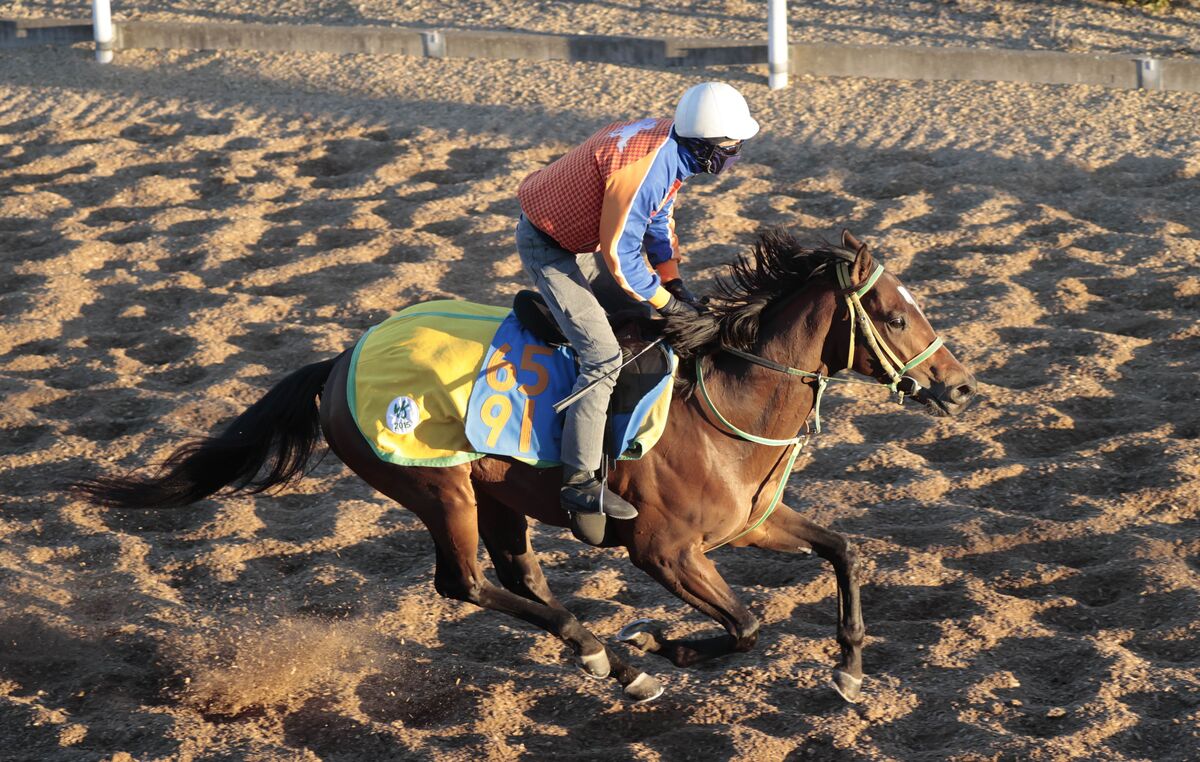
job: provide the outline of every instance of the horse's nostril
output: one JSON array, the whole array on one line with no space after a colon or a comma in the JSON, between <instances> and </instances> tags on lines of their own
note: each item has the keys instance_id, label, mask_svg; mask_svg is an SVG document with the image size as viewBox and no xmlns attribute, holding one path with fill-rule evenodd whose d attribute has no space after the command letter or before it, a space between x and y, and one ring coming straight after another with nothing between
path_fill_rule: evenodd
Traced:
<instances>
[{"instance_id":1,"label":"horse's nostril","mask_svg":"<svg viewBox=\"0 0 1200 762\"><path fill-rule=\"evenodd\" d=\"M975 393L975 389L973 385L969 384L962 384L952 389L950 395L950 401L956 404L960 404L970 399Z\"/></svg>"}]
</instances>

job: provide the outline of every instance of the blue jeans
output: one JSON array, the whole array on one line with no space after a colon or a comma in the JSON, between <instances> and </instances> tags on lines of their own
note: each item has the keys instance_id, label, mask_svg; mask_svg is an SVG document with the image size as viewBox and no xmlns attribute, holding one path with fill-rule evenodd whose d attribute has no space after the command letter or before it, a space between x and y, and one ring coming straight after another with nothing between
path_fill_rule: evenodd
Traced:
<instances>
[{"instance_id":1,"label":"blue jeans","mask_svg":"<svg viewBox=\"0 0 1200 762\"><path fill-rule=\"evenodd\" d=\"M602 307L589 284L584 268L591 268L593 254L577 254L567 251L529 222L522 213L516 229L517 248L523 264L576 353L581 368L574 389L579 390L619 367L621 359L620 347ZM567 409L560 457L565 464L581 470L597 470L601 464L607 408L618 375L614 372Z\"/></svg>"}]
</instances>

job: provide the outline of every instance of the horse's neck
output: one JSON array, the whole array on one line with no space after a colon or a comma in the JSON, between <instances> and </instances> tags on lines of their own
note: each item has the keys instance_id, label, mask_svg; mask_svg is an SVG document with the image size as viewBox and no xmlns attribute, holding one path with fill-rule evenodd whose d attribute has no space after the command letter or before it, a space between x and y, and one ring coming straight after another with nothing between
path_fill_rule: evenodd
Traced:
<instances>
[{"instance_id":1,"label":"horse's neck","mask_svg":"<svg viewBox=\"0 0 1200 762\"><path fill-rule=\"evenodd\" d=\"M776 439L785 439L798 435L815 403L816 384L811 381L759 366L725 353L714 364L714 383L705 382L719 408L731 420L753 422L753 428L738 422L740 428L756 435ZM813 372L828 372L823 360L835 310L832 295L824 295L829 298L796 299L771 320L760 326L760 339L752 353L780 364Z\"/></svg>"}]
</instances>

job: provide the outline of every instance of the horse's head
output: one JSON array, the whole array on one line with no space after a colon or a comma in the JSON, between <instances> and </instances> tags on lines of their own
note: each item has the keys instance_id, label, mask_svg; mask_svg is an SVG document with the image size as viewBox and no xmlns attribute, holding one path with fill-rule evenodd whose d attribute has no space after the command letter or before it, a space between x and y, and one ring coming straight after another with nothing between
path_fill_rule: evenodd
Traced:
<instances>
[{"instance_id":1,"label":"horse's head","mask_svg":"<svg viewBox=\"0 0 1200 762\"><path fill-rule=\"evenodd\" d=\"M847 344L841 348L841 365L890 385L897 391L921 401L934 415L954 415L964 410L976 393L976 380L944 346L912 295L896 276L881 269L867 248L848 231L843 231L841 261L836 263L851 327Z\"/></svg>"}]
</instances>

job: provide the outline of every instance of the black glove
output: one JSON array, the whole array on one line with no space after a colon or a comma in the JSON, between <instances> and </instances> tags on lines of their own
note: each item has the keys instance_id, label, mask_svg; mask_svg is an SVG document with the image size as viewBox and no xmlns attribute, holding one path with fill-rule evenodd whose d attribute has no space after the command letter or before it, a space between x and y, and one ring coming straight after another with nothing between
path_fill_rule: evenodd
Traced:
<instances>
[{"instance_id":1,"label":"black glove","mask_svg":"<svg viewBox=\"0 0 1200 762\"><path fill-rule=\"evenodd\" d=\"M673 295L669 298L668 302L658 309L659 313L665 317L698 317L704 313L698 305L677 298Z\"/></svg>"},{"instance_id":2,"label":"black glove","mask_svg":"<svg viewBox=\"0 0 1200 762\"><path fill-rule=\"evenodd\" d=\"M701 305L701 301L690 291L684 283L681 278L675 278L668 281L663 281L662 286L676 298L691 305L698 307Z\"/></svg>"}]
</instances>

